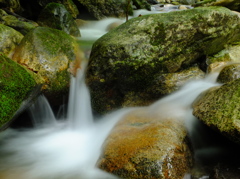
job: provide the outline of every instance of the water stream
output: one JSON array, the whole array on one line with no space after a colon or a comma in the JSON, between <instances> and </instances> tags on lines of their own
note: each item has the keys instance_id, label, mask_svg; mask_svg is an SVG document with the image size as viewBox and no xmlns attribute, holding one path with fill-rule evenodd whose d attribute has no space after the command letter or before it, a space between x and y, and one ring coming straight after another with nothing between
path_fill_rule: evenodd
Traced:
<instances>
[{"instance_id":1,"label":"water stream","mask_svg":"<svg viewBox=\"0 0 240 179\"><path fill-rule=\"evenodd\" d=\"M78 178L89 179L112 179L116 177L100 170L95 167L96 162L101 152L101 146L107 136L117 121L121 119L123 115L132 110L132 108L122 109L111 113L96 120L92 114L89 93L86 85L84 82L84 68L78 70L76 78L72 77L69 98L69 104L66 118L60 120L56 119L49 104L44 96L40 96L37 101L30 109L34 123L33 129L17 129L19 130L8 129L0 134L0 179L74 179ZM158 101L149 107L149 111L161 115L181 117L185 122L191 136L195 139L199 136L195 129L197 121L192 115L191 105L194 100L200 93L209 88L218 85L215 81L217 74L212 74L204 79L195 81L191 81L184 86L178 91ZM98 38L99 33L95 35L93 39ZM82 67L87 66L84 63Z\"/></svg>"}]
</instances>

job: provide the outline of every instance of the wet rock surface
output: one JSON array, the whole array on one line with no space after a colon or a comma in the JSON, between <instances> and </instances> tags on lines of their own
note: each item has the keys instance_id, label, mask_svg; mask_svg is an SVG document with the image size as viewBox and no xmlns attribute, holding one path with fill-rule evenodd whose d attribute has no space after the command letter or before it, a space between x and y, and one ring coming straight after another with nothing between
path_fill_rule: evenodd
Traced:
<instances>
[{"instance_id":1,"label":"wet rock surface","mask_svg":"<svg viewBox=\"0 0 240 179\"><path fill-rule=\"evenodd\" d=\"M81 52L77 43L74 38L64 32L55 29L43 27L38 27L30 33L24 37L20 44L17 48L13 56L13 60L26 67L35 73L37 81L44 84L43 87L44 94L48 97L51 102L55 101L55 103L62 102L62 96L68 95L68 92L70 80L70 73L75 74L77 66L79 67L81 59ZM57 100L59 97L60 101Z\"/></svg>"},{"instance_id":2,"label":"wet rock surface","mask_svg":"<svg viewBox=\"0 0 240 179\"><path fill-rule=\"evenodd\" d=\"M189 171L189 170L192 165L192 156L185 127L181 120L175 119L162 118L153 114L152 115L148 112L148 108L141 108L131 112L123 117L123 119L115 126L103 145L103 152L98 162L98 167L106 171L114 174L122 178L149 178L153 179L162 178L162 179L169 178L183 178L184 174Z\"/></svg>"},{"instance_id":3,"label":"wet rock surface","mask_svg":"<svg viewBox=\"0 0 240 179\"><path fill-rule=\"evenodd\" d=\"M72 16L67 10L64 5L57 3L50 3L46 5L46 6L39 15L38 22L40 26L49 27L56 29L61 30L65 32L70 35L77 37L80 37L80 32L76 23Z\"/></svg>"},{"instance_id":4,"label":"wet rock surface","mask_svg":"<svg viewBox=\"0 0 240 179\"><path fill-rule=\"evenodd\" d=\"M87 81L90 88L94 110L98 112L103 112L123 106L125 94L131 92L139 96L143 93L148 94L148 88L158 75L162 74L178 72L192 65L205 55L210 55L218 52L223 49L226 43L236 40L240 38L240 34L238 25L240 20L237 15L225 8L217 7L209 8L197 8L184 11L172 12L165 14L156 14L143 16L132 19L111 31L96 41L93 46L89 66L87 73ZM148 100L152 102L154 98L150 96L144 97L144 103ZM236 23L236 26L231 25Z\"/></svg>"},{"instance_id":5,"label":"wet rock surface","mask_svg":"<svg viewBox=\"0 0 240 179\"><path fill-rule=\"evenodd\" d=\"M227 83L216 89L211 89L205 93L200 96L196 101L193 106L193 115L195 116L204 123L211 128L218 131L225 136L234 142L240 144L239 138L240 132L240 124L239 120L240 110L240 106L238 102L240 97L240 78L233 81L228 83Z\"/></svg>"}]
</instances>

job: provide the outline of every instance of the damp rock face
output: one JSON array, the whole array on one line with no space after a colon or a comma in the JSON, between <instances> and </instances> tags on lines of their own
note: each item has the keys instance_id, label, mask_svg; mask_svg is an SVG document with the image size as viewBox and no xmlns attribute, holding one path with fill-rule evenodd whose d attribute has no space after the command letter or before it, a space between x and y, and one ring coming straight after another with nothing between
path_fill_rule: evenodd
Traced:
<instances>
[{"instance_id":1,"label":"damp rock face","mask_svg":"<svg viewBox=\"0 0 240 179\"><path fill-rule=\"evenodd\" d=\"M13 56L13 60L26 67L30 70L35 73L37 79L40 83L44 83L43 87L43 91L50 101L59 99L62 104L62 96L68 95L69 83L70 77L70 73L75 74L78 67L79 67L82 56L82 52L81 52L77 43L75 39L71 36L62 31L50 28L42 27L37 27L23 38L20 44L17 48Z\"/></svg>"},{"instance_id":2,"label":"damp rock face","mask_svg":"<svg viewBox=\"0 0 240 179\"><path fill-rule=\"evenodd\" d=\"M39 16L38 21L39 25L46 27L49 27L64 31L65 32L73 36L78 37L80 36L80 32L76 23L72 16L67 10L64 5L57 3L50 3L46 5L46 6L42 11Z\"/></svg>"},{"instance_id":3,"label":"damp rock face","mask_svg":"<svg viewBox=\"0 0 240 179\"><path fill-rule=\"evenodd\" d=\"M194 102L193 109L193 114L204 123L208 126L215 130L219 131L220 133L236 143L240 144L240 107L239 103L240 97L240 78L233 81L225 84L219 88L210 90L203 94Z\"/></svg>"},{"instance_id":4,"label":"damp rock face","mask_svg":"<svg viewBox=\"0 0 240 179\"><path fill-rule=\"evenodd\" d=\"M192 158L190 149L188 143L186 130L181 120L169 119L162 119L150 114L146 109L142 108L142 109L135 110L124 116L119 123L115 126L103 145L103 152L97 164L99 168L122 178L137 179L141 178L150 179L183 178L184 174L189 171L192 164Z\"/></svg>"},{"instance_id":5,"label":"damp rock face","mask_svg":"<svg viewBox=\"0 0 240 179\"><path fill-rule=\"evenodd\" d=\"M93 109L99 112L103 112L117 108L122 107L125 99L126 95L130 93L134 94L132 98L136 97L142 99L142 104L146 103L147 100L152 102L157 97L144 95L152 93L148 88L153 85L156 78L162 74L178 72L187 68L198 62L205 55L212 55L223 49L225 45L240 38L240 19L234 12L222 7L209 7L207 8L198 8L182 11L172 12L165 14L158 14L146 15L131 19L127 22L114 29L96 41L93 46L87 75L87 82L90 88L92 99ZM158 93L158 99L163 94Z\"/></svg>"},{"instance_id":6,"label":"damp rock face","mask_svg":"<svg viewBox=\"0 0 240 179\"><path fill-rule=\"evenodd\" d=\"M0 53L0 130L4 128L11 120L17 111L20 107L22 102L25 100L36 85L36 83L33 77L28 72L28 71L18 64L7 57L2 53Z\"/></svg>"},{"instance_id":7,"label":"damp rock face","mask_svg":"<svg viewBox=\"0 0 240 179\"><path fill-rule=\"evenodd\" d=\"M238 64L234 64L228 65L222 69L218 77L217 81L221 83L225 83L233 81L236 79L240 78L240 63L236 63Z\"/></svg>"},{"instance_id":8,"label":"damp rock face","mask_svg":"<svg viewBox=\"0 0 240 179\"><path fill-rule=\"evenodd\" d=\"M16 47L21 41L23 37L23 35L15 30L11 28L4 25L0 24L0 42L1 40L0 47L0 51L9 57L11 57L14 52L14 51Z\"/></svg>"}]
</instances>

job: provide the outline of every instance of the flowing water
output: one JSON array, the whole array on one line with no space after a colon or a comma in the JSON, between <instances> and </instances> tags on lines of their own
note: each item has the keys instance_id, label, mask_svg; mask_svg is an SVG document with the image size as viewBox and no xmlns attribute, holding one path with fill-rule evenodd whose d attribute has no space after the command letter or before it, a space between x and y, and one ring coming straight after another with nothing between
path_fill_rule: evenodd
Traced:
<instances>
[{"instance_id":1,"label":"flowing water","mask_svg":"<svg viewBox=\"0 0 240 179\"><path fill-rule=\"evenodd\" d=\"M72 77L69 98L69 102L67 116L65 119L56 119L49 104L44 96L40 96L37 101L30 109L32 118L35 126L31 129L20 129L18 130L8 129L0 134L0 179L74 179L78 178L89 179L100 179L115 178L115 177L96 168L95 164L101 152L101 147L105 139L115 124L127 113L132 110L131 108L118 110L96 120L93 116L91 109L90 98L87 87L84 82L84 68L78 71L76 78ZM158 101L149 107L149 111L158 115L175 116L184 119L190 134L196 146L201 144L201 139L196 128L198 122L192 115L191 104L198 95L205 90L211 87L219 85L215 82L217 74L212 74L202 80L191 81L184 86L178 91ZM94 39L100 37L97 33L87 40ZM103 29L100 36L105 32ZM86 64L81 65L86 67Z\"/></svg>"}]
</instances>

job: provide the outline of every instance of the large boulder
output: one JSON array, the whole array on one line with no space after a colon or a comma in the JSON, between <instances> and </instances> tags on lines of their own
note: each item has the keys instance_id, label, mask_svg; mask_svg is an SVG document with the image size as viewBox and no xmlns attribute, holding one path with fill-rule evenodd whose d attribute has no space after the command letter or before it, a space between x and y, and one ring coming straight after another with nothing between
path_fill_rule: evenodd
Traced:
<instances>
[{"instance_id":1,"label":"large boulder","mask_svg":"<svg viewBox=\"0 0 240 179\"><path fill-rule=\"evenodd\" d=\"M149 111L149 108L141 108L132 111L125 115L117 125L115 126L103 145L103 152L98 161L98 167L110 173L112 173L122 178L141 179L139 178L158 179L179 178L183 178L185 173L189 172L192 165L192 156L187 137L187 132L182 120L169 118L162 118Z\"/></svg>"},{"instance_id":2,"label":"large boulder","mask_svg":"<svg viewBox=\"0 0 240 179\"><path fill-rule=\"evenodd\" d=\"M2 53L0 53L0 130L6 128L11 121L12 119L19 109L23 101L28 98L28 96L32 90L33 90L36 85L36 83L34 79L30 73L25 69L21 66L7 57Z\"/></svg>"},{"instance_id":3,"label":"large boulder","mask_svg":"<svg viewBox=\"0 0 240 179\"><path fill-rule=\"evenodd\" d=\"M11 58L12 54L13 54L16 47L17 46L19 45L23 37L23 35L15 30L7 26L0 24L0 52L4 53L6 55Z\"/></svg>"},{"instance_id":4,"label":"large boulder","mask_svg":"<svg viewBox=\"0 0 240 179\"><path fill-rule=\"evenodd\" d=\"M162 96L162 94L151 96L145 96L151 93L148 89L154 82L159 75L165 73L173 73L178 72L202 60L205 55L212 55L223 49L226 44L236 40L240 39L240 19L237 15L226 8L220 7L210 7L208 8L198 8L182 11L172 12L165 14L158 14L146 15L132 19L111 31L96 41L93 46L89 66L87 73L87 80L92 97L93 108L99 112L110 110L123 106L125 95L130 92L134 94L137 98L141 97L143 105L147 101L151 101Z\"/></svg>"},{"instance_id":5,"label":"large boulder","mask_svg":"<svg viewBox=\"0 0 240 179\"><path fill-rule=\"evenodd\" d=\"M38 24L45 27L49 27L64 31L65 32L73 36L78 37L80 36L80 32L78 27L75 21L72 16L67 10L64 5L57 3L50 3L46 5L46 6L42 11L39 16L38 20Z\"/></svg>"},{"instance_id":6,"label":"large boulder","mask_svg":"<svg viewBox=\"0 0 240 179\"><path fill-rule=\"evenodd\" d=\"M80 51L79 46L75 39L71 36L62 31L50 28L42 27L37 27L23 38L20 44L17 48L13 56L13 60L26 67L35 73L37 77L37 80L42 79L40 83L44 82L43 88L43 92L48 98L52 104L63 103L63 95L68 96L69 83L70 77L70 73L75 74L78 67L79 67L82 56L82 52Z\"/></svg>"},{"instance_id":7,"label":"large boulder","mask_svg":"<svg viewBox=\"0 0 240 179\"><path fill-rule=\"evenodd\" d=\"M240 107L239 103L240 97L240 78L233 81L228 83L227 83L222 86L217 88L211 89L203 94L194 102L193 109L193 114L205 124L213 129L219 131L223 135L235 142L240 144L240 121L239 123L240 115Z\"/></svg>"}]
</instances>

